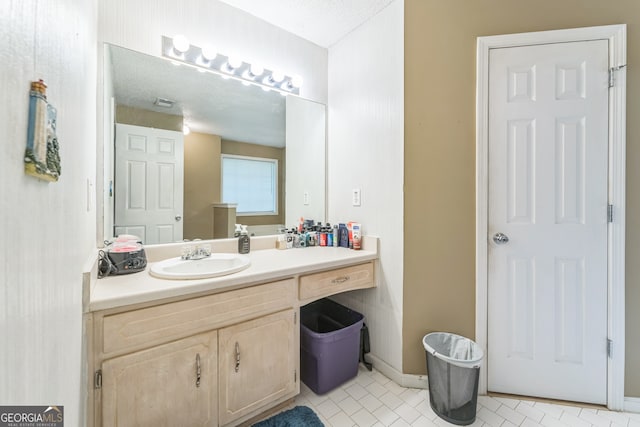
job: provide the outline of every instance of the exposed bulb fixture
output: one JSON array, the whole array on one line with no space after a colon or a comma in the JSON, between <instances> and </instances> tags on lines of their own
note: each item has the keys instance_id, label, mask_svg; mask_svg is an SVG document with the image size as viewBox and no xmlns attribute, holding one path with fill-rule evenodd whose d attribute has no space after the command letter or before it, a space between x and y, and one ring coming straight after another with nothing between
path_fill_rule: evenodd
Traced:
<instances>
[{"instance_id":1,"label":"exposed bulb fixture","mask_svg":"<svg viewBox=\"0 0 640 427\"><path fill-rule=\"evenodd\" d=\"M261 66L256 64L252 64L250 68L250 73L255 77L257 77L263 74L264 72L264 67Z\"/></svg>"},{"instance_id":2,"label":"exposed bulb fixture","mask_svg":"<svg viewBox=\"0 0 640 427\"><path fill-rule=\"evenodd\" d=\"M191 131L189 127L185 123L183 126L183 134L185 135L189 135Z\"/></svg>"},{"instance_id":3,"label":"exposed bulb fixture","mask_svg":"<svg viewBox=\"0 0 640 427\"><path fill-rule=\"evenodd\" d=\"M182 54L188 51L190 47L190 44L187 38L183 35L176 35L173 39L173 49L180 54Z\"/></svg>"},{"instance_id":4,"label":"exposed bulb fixture","mask_svg":"<svg viewBox=\"0 0 640 427\"><path fill-rule=\"evenodd\" d=\"M302 83L302 78L299 76L293 76L293 77L286 81L284 84L287 90L293 90L298 89L301 87Z\"/></svg>"},{"instance_id":5,"label":"exposed bulb fixture","mask_svg":"<svg viewBox=\"0 0 640 427\"><path fill-rule=\"evenodd\" d=\"M269 85L273 86L277 86L278 84L284 80L285 76L282 72L276 70L271 73L272 74L267 74L263 80L263 83Z\"/></svg>"},{"instance_id":6,"label":"exposed bulb fixture","mask_svg":"<svg viewBox=\"0 0 640 427\"><path fill-rule=\"evenodd\" d=\"M242 66L243 62L242 60L236 57L229 57L228 61L228 65L232 68L234 69L238 68Z\"/></svg>"},{"instance_id":7,"label":"exposed bulb fixture","mask_svg":"<svg viewBox=\"0 0 640 427\"><path fill-rule=\"evenodd\" d=\"M258 77L262 75L264 72L264 68L259 65L253 64L247 69L246 69L242 75L243 78L249 80L254 80Z\"/></svg>"},{"instance_id":8,"label":"exposed bulb fixture","mask_svg":"<svg viewBox=\"0 0 640 427\"><path fill-rule=\"evenodd\" d=\"M241 82L246 86L256 85L267 91L275 91L281 93L299 95L303 79L299 76L286 75L281 70L267 69L258 64L251 64L234 55L228 56L220 53L209 44L202 47L191 45L184 35L178 35L173 38L162 36L162 55L176 65L185 65L193 67L202 72L208 72L222 77L226 79L232 79Z\"/></svg>"},{"instance_id":9,"label":"exposed bulb fixture","mask_svg":"<svg viewBox=\"0 0 640 427\"><path fill-rule=\"evenodd\" d=\"M236 69L240 68L244 62L240 59L235 57L229 57L226 63L222 66L221 70L226 72L230 74L234 73Z\"/></svg>"},{"instance_id":10,"label":"exposed bulb fixture","mask_svg":"<svg viewBox=\"0 0 640 427\"><path fill-rule=\"evenodd\" d=\"M217 56L218 54L215 48L214 48L210 46L204 46L201 50L201 54L204 60L206 61L210 61L214 60Z\"/></svg>"},{"instance_id":11,"label":"exposed bulb fixture","mask_svg":"<svg viewBox=\"0 0 640 427\"><path fill-rule=\"evenodd\" d=\"M285 74L280 71L276 70L277 71L273 71L271 75L273 81L277 83L278 83L284 80L285 76L283 75Z\"/></svg>"}]
</instances>

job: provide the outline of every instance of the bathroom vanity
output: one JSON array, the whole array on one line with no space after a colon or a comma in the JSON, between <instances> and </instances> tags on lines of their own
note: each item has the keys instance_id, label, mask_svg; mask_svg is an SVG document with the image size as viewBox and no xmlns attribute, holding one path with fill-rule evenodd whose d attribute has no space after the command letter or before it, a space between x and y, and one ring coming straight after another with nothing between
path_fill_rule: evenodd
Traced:
<instances>
[{"instance_id":1,"label":"bathroom vanity","mask_svg":"<svg viewBox=\"0 0 640 427\"><path fill-rule=\"evenodd\" d=\"M92 281L85 321L88 338L88 370L90 374L89 418L97 426L189 425L230 426L241 424L296 396L299 392L299 308L306 303L341 292L375 286L375 263L378 255L376 238L366 238L362 251L320 247L288 250L262 249L250 252L251 266L240 272L216 278L192 280L165 280L152 277L147 271L126 276L110 277ZM168 245L148 253L151 262L179 254L179 245ZM266 238L255 245L268 247L275 242Z\"/></svg>"}]
</instances>

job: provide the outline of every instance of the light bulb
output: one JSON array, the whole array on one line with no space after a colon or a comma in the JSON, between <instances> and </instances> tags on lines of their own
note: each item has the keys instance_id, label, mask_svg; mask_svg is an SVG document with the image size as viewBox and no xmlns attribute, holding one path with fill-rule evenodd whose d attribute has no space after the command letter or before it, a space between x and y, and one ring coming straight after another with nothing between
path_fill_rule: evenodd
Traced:
<instances>
[{"instance_id":1,"label":"light bulb","mask_svg":"<svg viewBox=\"0 0 640 427\"><path fill-rule=\"evenodd\" d=\"M190 44L187 38L183 35L176 35L173 39L173 46L176 51L180 53L183 53L188 51L190 47Z\"/></svg>"},{"instance_id":2,"label":"light bulb","mask_svg":"<svg viewBox=\"0 0 640 427\"><path fill-rule=\"evenodd\" d=\"M273 81L277 83L281 82L284 78L284 73L283 73L279 71L273 71L271 76Z\"/></svg>"},{"instance_id":3,"label":"light bulb","mask_svg":"<svg viewBox=\"0 0 640 427\"><path fill-rule=\"evenodd\" d=\"M264 68L261 66L256 64L252 64L250 68L250 70L251 74L257 77L258 76L262 75L264 72Z\"/></svg>"},{"instance_id":4,"label":"light bulb","mask_svg":"<svg viewBox=\"0 0 640 427\"><path fill-rule=\"evenodd\" d=\"M185 135L189 135L190 133L190 129L186 124L184 125L183 126L183 134Z\"/></svg>"},{"instance_id":5,"label":"light bulb","mask_svg":"<svg viewBox=\"0 0 640 427\"><path fill-rule=\"evenodd\" d=\"M210 46L205 46L201 49L201 53L204 60L210 61L216 58L217 54L217 53L216 49Z\"/></svg>"},{"instance_id":6,"label":"light bulb","mask_svg":"<svg viewBox=\"0 0 640 427\"><path fill-rule=\"evenodd\" d=\"M242 66L243 62L241 59L235 57L231 57L228 59L228 63L230 67L234 69Z\"/></svg>"}]
</instances>

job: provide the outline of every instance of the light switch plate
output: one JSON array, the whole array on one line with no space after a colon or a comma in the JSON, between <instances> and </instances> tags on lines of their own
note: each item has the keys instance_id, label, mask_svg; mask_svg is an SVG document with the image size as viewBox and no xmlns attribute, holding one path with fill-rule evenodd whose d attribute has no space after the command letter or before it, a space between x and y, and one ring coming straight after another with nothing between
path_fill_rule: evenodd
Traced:
<instances>
[{"instance_id":1,"label":"light switch plate","mask_svg":"<svg viewBox=\"0 0 640 427\"><path fill-rule=\"evenodd\" d=\"M352 205L355 206L361 206L361 190L358 188L352 190Z\"/></svg>"},{"instance_id":2,"label":"light switch plate","mask_svg":"<svg viewBox=\"0 0 640 427\"><path fill-rule=\"evenodd\" d=\"M304 191L303 196L303 204L305 205L309 205L309 193L308 191Z\"/></svg>"}]
</instances>

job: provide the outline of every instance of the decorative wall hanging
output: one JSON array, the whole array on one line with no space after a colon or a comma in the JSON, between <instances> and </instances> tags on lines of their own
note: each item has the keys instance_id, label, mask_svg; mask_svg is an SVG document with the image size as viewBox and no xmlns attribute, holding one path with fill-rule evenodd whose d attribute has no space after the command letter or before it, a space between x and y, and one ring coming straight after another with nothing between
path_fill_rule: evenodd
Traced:
<instances>
[{"instance_id":1,"label":"decorative wall hanging","mask_svg":"<svg viewBox=\"0 0 640 427\"><path fill-rule=\"evenodd\" d=\"M47 102L46 93L46 85L43 80L31 82L27 142L24 161L26 174L51 182L57 181L61 172L61 167L58 140L56 134L56 124L57 112L55 108Z\"/></svg>"}]
</instances>

